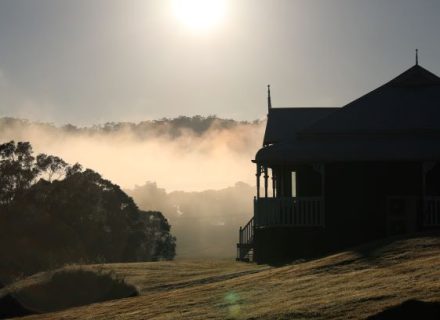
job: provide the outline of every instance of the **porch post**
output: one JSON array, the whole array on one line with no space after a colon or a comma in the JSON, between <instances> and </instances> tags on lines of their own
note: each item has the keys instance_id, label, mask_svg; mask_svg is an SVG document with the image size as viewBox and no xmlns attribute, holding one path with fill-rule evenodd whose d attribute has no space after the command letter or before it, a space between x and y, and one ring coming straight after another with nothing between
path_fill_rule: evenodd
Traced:
<instances>
[{"instance_id":1,"label":"porch post","mask_svg":"<svg viewBox=\"0 0 440 320\"><path fill-rule=\"evenodd\" d=\"M272 177L272 197L275 198L276 196L276 181L274 169L272 167L271 171Z\"/></svg>"},{"instance_id":2,"label":"porch post","mask_svg":"<svg viewBox=\"0 0 440 320\"><path fill-rule=\"evenodd\" d=\"M285 190L284 186L285 182L285 178L284 176L285 172L284 168L281 168L279 172L280 173L279 180L279 184L278 195L281 197L285 197Z\"/></svg>"},{"instance_id":3,"label":"porch post","mask_svg":"<svg viewBox=\"0 0 440 320\"><path fill-rule=\"evenodd\" d=\"M264 188L265 198L269 197L268 196L268 170L267 166L264 166Z\"/></svg>"},{"instance_id":4,"label":"porch post","mask_svg":"<svg viewBox=\"0 0 440 320\"><path fill-rule=\"evenodd\" d=\"M261 198L260 197L260 181L261 171L261 167L258 163L257 165L256 179L257 189L257 199Z\"/></svg>"}]
</instances>

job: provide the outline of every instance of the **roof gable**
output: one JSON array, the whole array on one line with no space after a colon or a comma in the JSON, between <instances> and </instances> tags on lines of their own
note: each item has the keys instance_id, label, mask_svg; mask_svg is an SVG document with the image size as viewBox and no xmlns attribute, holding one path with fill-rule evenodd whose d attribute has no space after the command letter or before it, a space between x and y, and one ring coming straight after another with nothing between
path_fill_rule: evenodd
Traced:
<instances>
[{"instance_id":1,"label":"roof gable","mask_svg":"<svg viewBox=\"0 0 440 320\"><path fill-rule=\"evenodd\" d=\"M417 64L382 86L348 104L339 110L301 130L300 134L305 136L310 135L345 135L368 134L383 134L440 132L440 78Z\"/></svg>"},{"instance_id":2,"label":"roof gable","mask_svg":"<svg viewBox=\"0 0 440 320\"><path fill-rule=\"evenodd\" d=\"M440 78L434 74L419 65L415 65L384 85L384 86L397 87L410 87L440 85Z\"/></svg>"}]
</instances>

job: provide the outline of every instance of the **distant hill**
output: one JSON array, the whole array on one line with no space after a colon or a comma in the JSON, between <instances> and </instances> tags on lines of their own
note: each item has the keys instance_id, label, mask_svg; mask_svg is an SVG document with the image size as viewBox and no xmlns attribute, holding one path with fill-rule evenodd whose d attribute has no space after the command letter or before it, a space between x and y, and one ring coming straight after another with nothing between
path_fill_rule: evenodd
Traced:
<instances>
[{"instance_id":1,"label":"distant hill","mask_svg":"<svg viewBox=\"0 0 440 320\"><path fill-rule=\"evenodd\" d=\"M145 139L163 136L176 138L188 133L188 131L196 135L202 135L213 129L222 130L232 129L241 126L258 126L263 122L259 120L251 121L241 121L230 119L219 118L216 116L211 116L205 117L197 115L195 116L181 116L174 118L165 118L154 120L148 120L137 122L109 122L85 127L81 127L70 124L59 126L52 123L29 121L31 120L7 117L0 118L0 135L8 131L18 129L39 129L47 132L58 133L91 135L98 134L104 134L108 135L122 133L130 133L140 139Z\"/></svg>"},{"instance_id":2,"label":"distant hill","mask_svg":"<svg viewBox=\"0 0 440 320\"><path fill-rule=\"evenodd\" d=\"M365 319L372 316L379 320L386 313L394 315L394 319L402 319L402 313L414 319L434 320L440 303L440 237L433 235L421 235L410 239L392 239L368 244L348 251L309 261L302 261L276 268L267 266L234 262L230 260L208 260L147 263L111 264L87 267L98 270L110 270L138 288L141 296L96 304L44 315L35 316L31 319L76 319L80 318L101 319L295 319ZM42 274L16 284L19 288L28 282L38 282ZM0 294L7 292L7 287Z\"/></svg>"}]
</instances>

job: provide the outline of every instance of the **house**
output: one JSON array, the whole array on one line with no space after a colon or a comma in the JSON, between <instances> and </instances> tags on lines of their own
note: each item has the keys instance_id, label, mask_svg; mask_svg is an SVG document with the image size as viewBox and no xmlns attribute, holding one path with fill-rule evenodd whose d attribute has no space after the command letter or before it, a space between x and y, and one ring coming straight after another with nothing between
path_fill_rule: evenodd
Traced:
<instances>
[{"instance_id":1,"label":"house","mask_svg":"<svg viewBox=\"0 0 440 320\"><path fill-rule=\"evenodd\" d=\"M258 151L253 161L256 165L257 194L254 200L254 214L251 220L240 229L237 256L238 260L253 260L260 263L283 262L321 254L389 236L440 228L440 78L422 67L416 61L415 65L384 85L340 108L271 108L270 87L268 93L268 119L262 148Z\"/></svg>"}]
</instances>

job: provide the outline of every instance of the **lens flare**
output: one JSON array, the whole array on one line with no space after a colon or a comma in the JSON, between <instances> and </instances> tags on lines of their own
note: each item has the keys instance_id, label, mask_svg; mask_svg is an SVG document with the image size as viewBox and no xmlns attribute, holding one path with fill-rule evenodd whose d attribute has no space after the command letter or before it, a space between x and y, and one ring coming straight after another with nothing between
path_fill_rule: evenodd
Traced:
<instances>
[{"instance_id":1,"label":"lens flare","mask_svg":"<svg viewBox=\"0 0 440 320\"><path fill-rule=\"evenodd\" d=\"M239 317L241 309L240 304L240 299L241 301L239 294L238 294L234 292L231 292L227 294L224 298L225 302L229 305L227 306L228 310L229 318L235 319Z\"/></svg>"}]
</instances>

